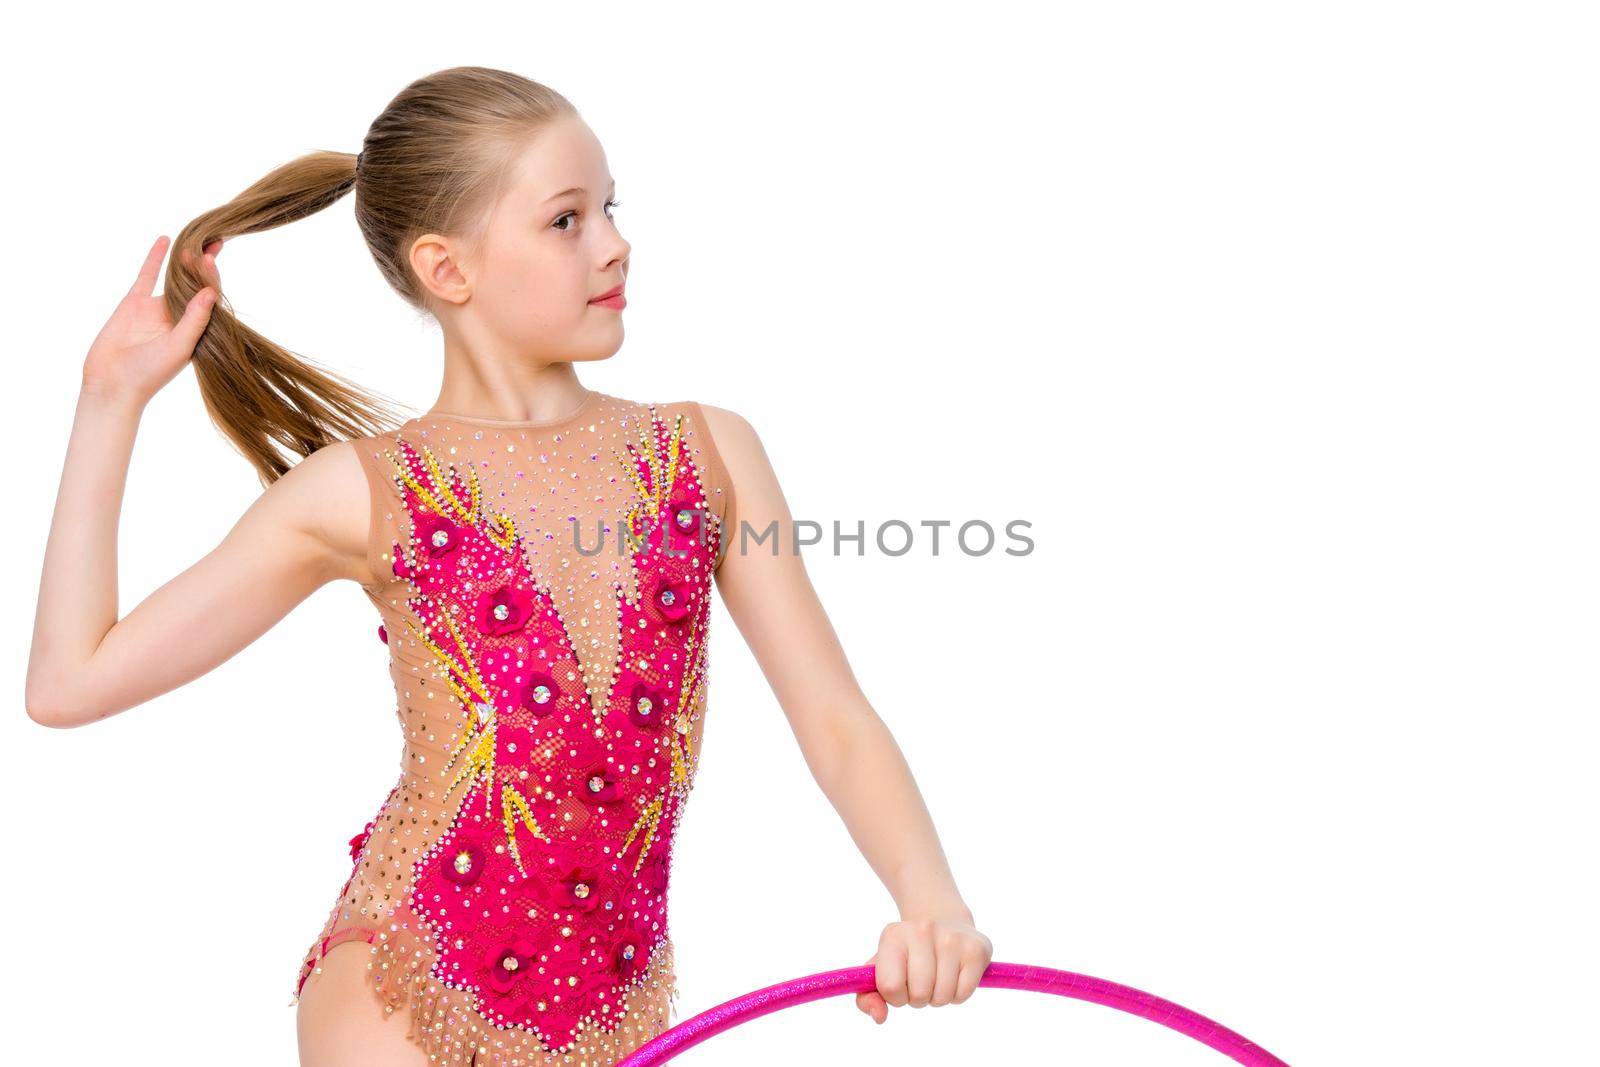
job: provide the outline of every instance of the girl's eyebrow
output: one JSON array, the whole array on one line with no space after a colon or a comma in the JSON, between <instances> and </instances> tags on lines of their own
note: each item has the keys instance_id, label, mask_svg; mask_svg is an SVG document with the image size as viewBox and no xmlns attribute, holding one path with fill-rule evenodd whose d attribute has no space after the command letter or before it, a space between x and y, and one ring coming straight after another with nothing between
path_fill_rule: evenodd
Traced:
<instances>
[{"instance_id":1,"label":"girl's eyebrow","mask_svg":"<svg viewBox=\"0 0 1600 1067\"><path fill-rule=\"evenodd\" d=\"M581 194L587 191L582 187L573 187L553 195L547 199L546 203L574 193ZM614 189L616 183L614 178L609 187Z\"/></svg>"}]
</instances>

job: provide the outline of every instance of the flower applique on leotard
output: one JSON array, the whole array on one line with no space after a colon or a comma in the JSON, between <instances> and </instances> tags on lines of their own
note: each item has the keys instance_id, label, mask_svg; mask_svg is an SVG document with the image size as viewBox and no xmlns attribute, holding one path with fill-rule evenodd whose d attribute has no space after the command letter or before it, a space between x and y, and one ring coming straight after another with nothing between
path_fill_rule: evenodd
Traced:
<instances>
[{"instance_id":1,"label":"flower applique on leotard","mask_svg":"<svg viewBox=\"0 0 1600 1067\"><path fill-rule=\"evenodd\" d=\"M394 577L367 591L382 611L406 742L404 774L374 820L350 843L357 868L302 968L301 985L333 944L359 937L370 944L369 980L387 1008L411 1013L411 1037L444 1063L530 1064L612 1064L668 1025L676 990L667 908L672 843L696 770L706 683L712 580L730 513L731 487L692 402L671 413L593 393L578 413L554 423L526 424L445 416L420 418L367 443L375 505L389 521L374 523L373 555Z\"/></svg>"}]
</instances>

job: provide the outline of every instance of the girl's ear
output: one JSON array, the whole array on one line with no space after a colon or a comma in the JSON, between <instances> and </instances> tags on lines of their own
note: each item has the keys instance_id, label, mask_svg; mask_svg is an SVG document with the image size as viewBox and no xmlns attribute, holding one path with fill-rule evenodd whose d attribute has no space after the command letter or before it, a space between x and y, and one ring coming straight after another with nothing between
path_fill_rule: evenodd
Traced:
<instances>
[{"instance_id":1,"label":"girl's ear","mask_svg":"<svg viewBox=\"0 0 1600 1067\"><path fill-rule=\"evenodd\" d=\"M410 261L420 283L427 292L440 300L455 304L464 303L470 294L470 284L458 264L454 246L449 238L430 233L418 237L411 246Z\"/></svg>"}]
</instances>

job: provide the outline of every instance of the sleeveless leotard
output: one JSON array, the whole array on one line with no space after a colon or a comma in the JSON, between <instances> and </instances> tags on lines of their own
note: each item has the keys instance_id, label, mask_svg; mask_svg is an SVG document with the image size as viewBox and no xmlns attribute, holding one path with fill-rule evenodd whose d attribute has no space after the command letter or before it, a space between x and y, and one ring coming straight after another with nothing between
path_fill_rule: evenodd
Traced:
<instances>
[{"instance_id":1,"label":"sleeveless leotard","mask_svg":"<svg viewBox=\"0 0 1600 1067\"><path fill-rule=\"evenodd\" d=\"M707 634L713 573L722 556L723 528L733 522L733 488L695 402L644 405L592 391L574 414L540 423L430 414L356 443L373 494L369 557L378 585L364 589L380 613L404 739L400 780L351 847L354 869L300 969L294 998L331 947L356 938L371 944L366 982L388 1012L409 1015L408 1035L439 1064L612 1064L672 1024L677 988L666 906L673 838L698 766L707 685Z\"/></svg>"}]
</instances>

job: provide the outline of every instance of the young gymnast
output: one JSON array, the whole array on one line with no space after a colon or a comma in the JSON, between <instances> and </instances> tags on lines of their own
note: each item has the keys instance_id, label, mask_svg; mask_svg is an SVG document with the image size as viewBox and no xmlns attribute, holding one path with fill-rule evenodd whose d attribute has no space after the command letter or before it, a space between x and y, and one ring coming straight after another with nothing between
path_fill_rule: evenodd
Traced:
<instances>
[{"instance_id":1,"label":"young gymnast","mask_svg":"<svg viewBox=\"0 0 1600 1067\"><path fill-rule=\"evenodd\" d=\"M404 742L400 778L351 843L352 868L295 981L301 1063L312 1066L371 1064L613 1064L671 1024L676 992L667 904L672 842L698 767L707 689L707 632L713 583L773 688L814 776L899 908L872 955L877 988L856 1001L879 1024L890 1006L959 1004L974 991L993 954L957 889L919 791L895 741L861 691L792 543L792 516L755 430L736 413L692 401L642 403L585 388L573 368L619 350L630 251L613 218L615 184L597 138L561 94L513 73L462 66L411 83L374 120L358 155L319 151L294 160L180 231L161 296L152 295L169 242L156 239L133 286L90 348L45 557L26 691L30 717L53 728L91 724L178 687L226 661L330 580L356 581L380 615ZM442 383L431 411L406 419L378 395L312 366L249 328L222 301L216 258L225 239L271 229L321 210L350 191L368 248L393 289L443 329ZM267 489L215 549L119 618L115 581L118 508L143 407L191 360L211 417L257 469Z\"/></svg>"}]
</instances>

